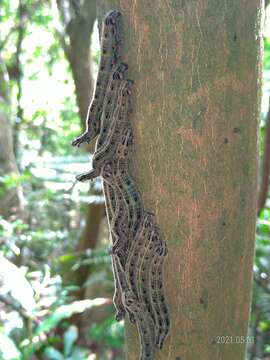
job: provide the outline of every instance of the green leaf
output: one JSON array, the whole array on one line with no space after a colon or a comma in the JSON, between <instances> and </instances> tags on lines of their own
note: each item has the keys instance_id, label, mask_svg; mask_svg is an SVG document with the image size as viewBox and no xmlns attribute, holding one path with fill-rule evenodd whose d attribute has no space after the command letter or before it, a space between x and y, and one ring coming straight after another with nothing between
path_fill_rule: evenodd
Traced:
<instances>
[{"instance_id":1,"label":"green leaf","mask_svg":"<svg viewBox=\"0 0 270 360\"><path fill-rule=\"evenodd\" d=\"M75 347L70 357L65 360L83 360L88 359L89 354L90 356L89 350L77 347Z\"/></svg>"},{"instance_id":2,"label":"green leaf","mask_svg":"<svg viewBox=\"0 0 270 360\"><path fill-rule=\"evenodd\" d=\"M46 319L41 322L38 326L35 332L35 335L38 335L44 332L47 332L52 329L56 327L59 323L61 321L70 317L74 314L77 313L81 313L85 311L87 309L91 308L95 306L99 306L104 305L107 301L106 299L102 298L97 298L93 300L86 300L76 301L70 304L61 306L55 311Z\"/></svg>"},{"instance_id":3,"label":"green leaf","mask_svg":"<svg viewBox=\"0 0 270 360\"><path fill-rule=\"evenodd\" d=\"M64 357L59 351L52 347L47 347L44 352L44 358L47 360L64 360Z\"/></svg>"},{"instance_id":4,"label":"green leaf","mask_svg":"<svg viewBox=\"0 0 270 360\"><path fill-rule=\"evenodd\" d=\"M78 330L76 326L70 326L66 332L64 334L64 353L65 357L69 356L71 353L72 348L74 344L78 337Z\"/></svg>"}]
</instances>

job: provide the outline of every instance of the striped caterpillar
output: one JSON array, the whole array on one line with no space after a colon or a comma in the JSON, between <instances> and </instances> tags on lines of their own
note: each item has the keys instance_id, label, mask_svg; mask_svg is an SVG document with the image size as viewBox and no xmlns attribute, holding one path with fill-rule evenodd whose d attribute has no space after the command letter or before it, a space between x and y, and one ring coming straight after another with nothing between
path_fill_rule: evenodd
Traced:
<instances>
[{"instance_id":1,"label":"striped caterpillar","mask_svg":"<svg viewBox=\"0 0 270 360\"><path fill-rule=\"evenodd\" d=\"M151 264L151 298L157 314L160 317L159 322L159 333L157 337L156 342L157 346L161 349L163 346L164 341L169 331L170 327L170 321L167 302L166 303L165 292L163 286L163 263L165 258L167 254L167 249L165 241L160 241L160 245L156 247L154 257Z\"/></svg>"},{"instance_id":2,"label":"striped caterpillar","mask_svg":"<svg viewBox=\"0 0 270 360\"><path fill-rule=\"evenodd\" d=\"M127 224L130 222L129 215L129 205L123 197L121 193L117 187L117 179L114 175L114 171L110 163L104 165L102 169L102 175L104 182L108 184L114 191L116 196L116 204L115 211L110 221L110 226L111 234L117 239L113 244L113 253L119 242L123 245L120 251L124 254L128 246L128 228Z\"/></svg>"},{"instance_id":3,"label":"striped caterpillar","mask_svg":"<svg viewBox=\"0 0 270 360\"><path fill-rule=\"evenodd\" d=\"M116 266L114 258L112 256L112 265L115 285L115 289L113 297L113 302L117 312L116 311L115 319L118 321L122 320L125 316L126 311L122 302L122 297L121 290L117 275L116 274ZM116 205L115 201L116 202L113 189L106 183L104 181L103 186L104 193L105 199L105 203L108 220L108 224L111 236L112 241L113 245L116 240L115 241L115 237L113 234L110 229L110 223L112 219L115 212Z\"/></svg>"},{"instance_id":4,"label":"striped caterpillar","mask_svg":"<svg viewBox=\"0 0 270 360\"><path fill-rule=\"evenodd\" d=\"M110 71L117 62L119 58L119 45L120 41L118 33L117 18L122 14L117 10L112 10L103 18L101 37L101 52L100 61L97 79L93 98L89 107L86 119L86 130L83 134L72 141L72 146L79 146L83 143L87 142L88 143L97 136L100 130L100 120L102 113L103 105L109 77Z\"/></svg>"},{"instance_id":5,"label":"striped caterpillar","mask_svg":"<svg viewBox=\"0 0 270 360\"><path fill-rule=\"evenodd\" d=\"M118 170L116 174L119 190L122 194L129 206L129 212L131 221L129 224L129 228L133 237L135 237L137 231L141 220L143 216L144 210L141 195L133 178L130 174L128 168L123 166L125 162L123 161L119 161Z\"/></svg>"},{"instance_id":6,"label":"striped caterpillar","mask_svg":"<svg viewBox=\"0 0 270 360\"><path fill-rule=\"evenodd\" d=\"M118 98L118 92L121 82L124 78L126 72L128 68L128 65L124 63L119 64L115 65L110 74L107 89L105 95L102 114L101 117L101 123L100 132L97 139L96 148L96 152L98 151L105 141L108 134L110 123L113 120L112 117L115 110Z\"/></svg>"},{"instance_id":7,"label":"striped caterpillar","mask_svg":"<svg viewBox=\"0 0 270 360\"><path fill-rule=\"evenodd\" d=\"M92 180L100 175L102 167L106 161L112 160L117 149L119 153L119 137L123 139L127 146L131 146L133 141L132 140L132 132L130 128L127 128L127 116L129 111L130 105L130 90L133 83L131 80L123 80L120 85L118 92L117 103L110 122L108 126L105 129L107 137L99 147L97 147L92 160L92 170L77 176L77 180L81 181ZM101 129L101 135L104 131L103 127ZM128 156L128 150L127 153Z\"/></svg>"},{"instance_id":8,"label":"striped caterpillar","mask_svg":"<svg viewBox=\"0 0 270 360\"><path fill-rule=\"evenodd\" d=\"M152 319L149 315L144 305L138 301L137 297L129 287L126 279L125 272L118 257L115 255L117 266L117 274L121 288L122 294L122 301L125 306L130 312L133 316L135 320L138 330L140 339L141 349L140 360L149 360L154 359L155 349L155 333L154 324Z\"/></svg>"},{"instance_id":9,"label":"striped caterpillar","mask_svg":"<svg viewBox=\"0 0 270 360\"><path fill-rule=\"evenodd\" d=\"M128 227L128 233L123 233L127 240L124 242L120 239L114 246L114 250L120 247L120 251L124 251L128 250L130 246L129 235L131 234L133 238L137 230L143 213L143 207L140 194L133 180L127 171L123 177L123 164L119 160L114 167L112 163L108 163L103 167L102 172L102 176L105 182L108 182L117 193L121 194L121 198L123 199L122 211L124 212L125 216L125 223L120 219L123 218L122 214L116 214L116 218L112 220L112 224L114 224L112 231L114 231L115 224L118 227L118 234ZM124 244L127 246L123 249Z\"/></svg>"},{"instance_id":10,"label":"striped caterpillar","mask_svg":"<svg viewBox=\"0 0 270 360\"><path fill-rule=\"evenodd\" d=\"M148 240L145 247L144 253L142 256L141 266L137 272L137 278L136 280L138 284L138 297L140 302L144 303L147 310L149 314L153 320L155 324L155 332L156 344L160 343L159 342L159 335L162 331L162 318L159 311L153 303L151 297L151 287L149 286L150 282L151 272L151 264L153 257L153 252L160 244L159 232L156 225L148 236Z\"/></svg>"},{"instance_id":11,"label":"striped caterpillar","mask_svg":"<svg viewBox=\"0 0 270 360\"><path fill-rule=\"evenodd\" d=\"M122 301L122 296L121 289L118 278L116 274L116 266L114 258L112 258L112 264L114 279L115 285L115 289L113 297L113 302L117 312L116 311L115 317L116 321L120 321L120 320L124 319L126 311Z\"/></svg>"},{"instance_id":12,"label":"striped caterpillar","mask_svg":"<svg viewBox=\"0 0 270 360\"><path fill-rule=\"evenodd\" d=\"M127 260L125 269L126 271L127 280L134 293L138 296L139 289L139 285L137 279L137 272L140 266L142 259L142 255L147 245L147 239L150 234L152 230L153 225L152 220L153 222L153 214L148 212L147 211L144 215L137 233L132 243Z\"/></svg>"}]
</instances>

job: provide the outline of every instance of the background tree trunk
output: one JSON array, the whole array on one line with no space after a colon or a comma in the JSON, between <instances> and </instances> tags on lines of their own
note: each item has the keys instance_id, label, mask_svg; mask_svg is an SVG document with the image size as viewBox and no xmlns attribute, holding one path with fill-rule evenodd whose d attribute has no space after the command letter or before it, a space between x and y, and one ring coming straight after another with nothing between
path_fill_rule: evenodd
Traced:
<instances>
[{"instance_id":1,"label":"background tree trunk","mask_svg":"<svg viewBox=\"0 0 270 360\"><path fill-rule=\"evenodd\" d=\"M165 280L170 304L172 321L171 334L157 359L193 360L199 358L205 360L237 360L244 359L245 344L236 344L237 337L246 336L249 314L255 232L257 160L257 134L259 99L258 91L260 28L260 0L239 0L235 1L211 0L183 1L103 0L98 13L102 15L111 8L119 8L123 14L122 36L124 45L123 60L129 64L129 76L135 83L132 124L135 132L134 173L142 193L146 208L156 213L157 222L163 231L169 248ZM127 324L127 335L128 359L138 359L138 343L136 329ZM231 336L226 344L218 344L219 336Z\"/></svg>"},{"instance_id":2,"label":"background tree trunk","mask_svg":"<svg viewBox=\"0 0 270 360\"><path fill-rule=\"evenodd\" d=\"M9 83L8 74L3 62L0 58L0 134L0 176L19 175L18 169L14 153L12 130L9 111L10 102ZM0 215L7 218L14 215L20 218L24 218L24 204L23 193L21 185L18 185L9 189L1 189L0 196ZM1 180L0 182L0 188L1 186Z\"/></svg>"},{"instance_id":3,"label":"background tree trunk","mask_svg":"<svg viewBox=\"0 0 270 360\"><path fill-rule=\"evenodd\" d=\"M70 65L74 81L78 108L83 129L85 129L85 121L93 90L93 80L91 68L91 37L93 30L94 23L96 19L96 4L94 0L90 0L82 2L78 2L69 0L57 0L57 4L64 28L64 32L60 34L60 39L67 59Z\"/></svg>"},{"instance_id":4,"label":"background tree trunk","mask_svg":"<svg viewBox=\"0 0 270 360\"><path fill-rule=\"evenodd\" d=\"M64 51L72 72L80 118L83 131L85 128L85 121L93 90L93 80L91 68L91 37L93 30L94 23L96 19L96 4L94 0L85 1L80 3L69 0L57 0L57 4L64 28L64 32L59 34ZM105 212L104 203L88 204L86 219L86 225L78 245L78 251L82 251L91 248L96 248L98 239L98 235ZM78 274L80 278L80 286L86 281L88 272L84 267ZM84 298L84 289L80 290L80 298ZM94 148L92 144L91 148Z\"/></svg>"},{"instance_id":5,"label":"background tree trunk","mask_svg":"<svg viewBox=\"0 0 270 360\"><path fill-rule=\"evenodd\" d=\"M90 0L79 2L68 0L57 0L57 4L64 28L64 32L60 35L60 39L67 59L71 69L74 82L78 109L82 126L82 130L85 130L85 122L94 87L92 70L91 49L91 38L96 17L96 0ZM85 227L78 242L77 251L82 252L88 249L95 249L98 245L99 236L105 214L104 202L98 202L94 203L90 203L87 207ZM91 310L80 314L73 315L73 322L77 324L80 332L80 343L87 343L87 333L89 324L94 320L97 321L106 318L107 314L106 306L97 310L98 315ZM78 299L83 299L96 296L96 291L94 294L84 285L90 275L89 265L80 266L73 279L80 289L76 294ZM99 286L100 296L109 295L106 286ZM94 141L90 145L85 147L89 151L94 150ZM102 196L102 191L96 190L94 195Z\"/></svg>"}]
</instances>

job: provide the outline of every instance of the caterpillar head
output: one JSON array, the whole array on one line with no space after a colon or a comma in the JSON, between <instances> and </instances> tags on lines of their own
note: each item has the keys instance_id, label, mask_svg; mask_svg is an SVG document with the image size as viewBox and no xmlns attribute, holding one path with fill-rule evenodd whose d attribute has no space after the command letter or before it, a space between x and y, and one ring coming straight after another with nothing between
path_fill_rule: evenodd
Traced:
<instances>
[{"instance_id":1,"label":"caterpillar head","mask_svg":"<svg viewBox=\"0 0 270 360\"><path fill-rule=\"evenodd\" d=\"M133 141L133 137L132 132L129 128L123 136L121 141L117 146L116 150L116 154L118 159L125 159L128 155L129 151L128 148L132 145Z\"/></svg>"},{"instance_id":2,"label":"caterpillar head","mask_svg":"<svg viewBox=\"0 0 270 360\"><path fill-rule=\"evenodd\" d=\"M121 98L131 95L131 89L134 83L132 80L126 79L128 80L123 80L120 87L120 100L121 102Z\"/></svg>"},{"instance_id":3,"label":"caterpillar head","mask_svg":"<svg viewBox=\"0 0 270 360\"><path fill-rule=\"evenodd\" d=\"M106 180L107 179L111 179L113 176L113 166L111 162L107 162L106 164L102 166L101 172L101 176Z\"/></svg>"},{"instance_id":4,"label":"caterpillar head","mask_svg":"<svg viewBox=\"0 0 270 360\"><path fill-rule=\"evenodd\" d=\"M125 305L125 306L129 308L134 306L137 302L137 300L133 292L129 290L128 290L123 293L123 301Z\"/></svg>"},{"instance_id":5,"label":"caterpillar head","mask_svg":"<svg viewBox=\"0 0 270 360\"><path fill-rule=\"evenodd\" d=\"M112 10L107 13L104 18L104 22L106 26L111 25L115 25L116 23L117 18L122 15L121 14L120 11L115 9L116 10Z\"/></svg>"},{"instance_id":6,"label":"caterpillar head","mask_svg":"<svg viewBox=\"0 0 270 360\"><path fill-rule=\"evenodd\" d=\"M145 212L145 213L142 220L142 225L144 229L148 229L152 227L153 223L153 220L154 214L150 212Z\"/></svg>"},{"instance_id":7,"label":"caterpillar head","mask_svg":"<svg viewBox=\"0 0 270 360\"><path fill-rule=\"evenodd\" d=\"M125 72L127 71L128 67L128 65L124 63L121 63L117 65L115 70L114 71L112 76L114 80L123 80Z\"/></svg>"}]
</instances>

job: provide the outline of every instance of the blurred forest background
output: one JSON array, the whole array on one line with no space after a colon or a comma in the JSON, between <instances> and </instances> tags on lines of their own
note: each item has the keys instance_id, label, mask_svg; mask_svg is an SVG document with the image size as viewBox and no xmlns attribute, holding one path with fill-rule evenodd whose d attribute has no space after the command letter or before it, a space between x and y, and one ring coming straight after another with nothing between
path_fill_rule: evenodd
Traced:
<instances>
[{"instance_id":1,"label":"blurred forest background","mask_svg":"<svg viewBox=\"0 0 270 360\"><path fill-rule=\"evenodd\" d=\"M100 180L89 185L75 182L75 175L89 169L92 147L75 149L70 145L73 138L81 133L90 101L99 58L99 41L96 2L92 0L82 2L71 0L0 0L0 360L52 359L103 360L124 359L124 324L115 322L112 297L114 287L109 252L110 246ZM249 345L247 359L270 359L270 194L268 197L268 179L270 156L270 113L269 106L270 84L270 9L267 5L264 32L263 94L260 127L260 157L261 169L258 214L253 297L250 324L250 336L254 336L254 343Z\"/></svg>"}]
</instances>

